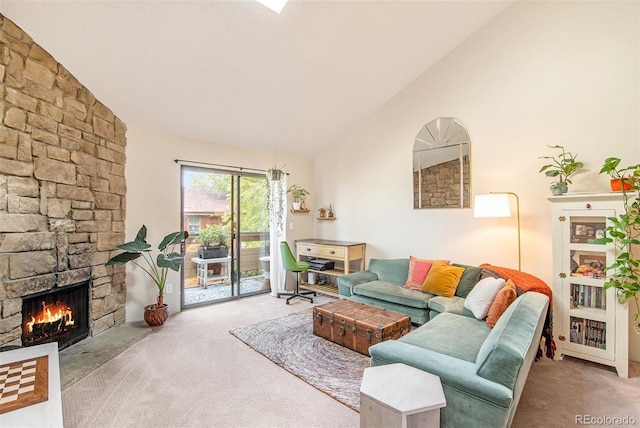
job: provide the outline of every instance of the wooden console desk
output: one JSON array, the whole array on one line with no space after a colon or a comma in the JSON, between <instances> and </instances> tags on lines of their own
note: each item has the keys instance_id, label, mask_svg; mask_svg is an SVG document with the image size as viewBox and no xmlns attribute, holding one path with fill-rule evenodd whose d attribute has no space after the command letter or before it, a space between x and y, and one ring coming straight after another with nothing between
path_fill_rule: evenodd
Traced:
<instances>
[{"instance_id":1,"label":"wooden console desk","mask_svg":"<svg viewBox=\"0 0 640 428\"><path fill-rule=\"evenodd\" d=\"M323 259L336 261L334 269L321 271L310 269L310 272L337 277L350 273L350 265L352 261L360 261L358 270L362 271L365 267L365 257L366 243L345 241L318 239L302 239L296 241L296 253L298 261L307 261L310 259ZM302 287L308 289L315 289L331 295L338 296L337 286L329 284L325 287L306 284L301 284Z\"/></svg>"}]
</instances>

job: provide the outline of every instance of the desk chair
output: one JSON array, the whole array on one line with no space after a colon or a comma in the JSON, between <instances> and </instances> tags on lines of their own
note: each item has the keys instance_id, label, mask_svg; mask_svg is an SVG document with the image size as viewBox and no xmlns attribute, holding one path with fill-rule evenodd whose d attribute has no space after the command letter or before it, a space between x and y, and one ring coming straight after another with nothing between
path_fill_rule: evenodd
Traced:
<instances>
[{"instance_id":1,"label":"desk chair","mask_svg":"<svg viewBox=\"0 0 640 428\"><path fill-rule=\"evenodd\" d=\"M281 256L283 266L286 271L294 272L296 275L296 282L294 292L292 293L285 292L277 293L277 299L281 296L291 296L286 299L286 304L289 304L291 299L298 297L308 299L313 304L313 298L307 295L311 294L316 297L316 291L309 291L299 292L299 273L305 271L309 271L309 263L305 262L298 262L294 257L286 241L280 242ZM286 285L286 278L285 280L285 287Z\"/></svg>"}]
</instances>

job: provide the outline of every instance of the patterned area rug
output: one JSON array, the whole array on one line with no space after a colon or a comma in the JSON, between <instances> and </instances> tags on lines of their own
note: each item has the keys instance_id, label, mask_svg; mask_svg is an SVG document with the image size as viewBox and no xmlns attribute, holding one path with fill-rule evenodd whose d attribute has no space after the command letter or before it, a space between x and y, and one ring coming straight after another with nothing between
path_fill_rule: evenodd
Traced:
<instances>
[{"instance_id":1,"label":"patterned area rug","mask_svg":"<svg viewBox=\"0 0 640 428\"><path fill-rule=\"evenodd\" d=\"M231 329L230 333L275 363L316 388L353 409L359 412L359 391L364 369L369 366L369 357L356 352L314 335L312 329L312 309L310 309L282 317L248 326Z\"/></svg>"}]
</instances>

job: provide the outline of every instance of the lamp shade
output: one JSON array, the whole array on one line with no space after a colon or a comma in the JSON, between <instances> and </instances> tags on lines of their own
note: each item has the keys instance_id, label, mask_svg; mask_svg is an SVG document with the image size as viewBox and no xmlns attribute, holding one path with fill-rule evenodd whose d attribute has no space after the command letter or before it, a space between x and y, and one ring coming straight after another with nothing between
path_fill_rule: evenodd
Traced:
<instances>
[{"instance_id":1,"label":"lamp shade","mask_svg":"<svg viewBox=\"0 0 640 428\"><path fill-rule=\"evenodd\" d=\"M474 201L474 217L479 218L510 217L511 215L510 205L508 197L508 194L487 194L483 195L476 195Z\"/></svg>"}]
</instances>

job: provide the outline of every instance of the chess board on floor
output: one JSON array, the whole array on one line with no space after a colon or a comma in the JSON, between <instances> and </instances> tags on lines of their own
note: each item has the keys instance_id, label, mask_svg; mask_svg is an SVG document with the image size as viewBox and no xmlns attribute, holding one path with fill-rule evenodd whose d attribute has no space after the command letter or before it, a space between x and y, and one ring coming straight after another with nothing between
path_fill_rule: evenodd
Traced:
<instances>
[{"instance_id":1,"label":"chess board on floor","mask_svg":"<svg viewBox=\"0 0 640 428\"><path fill-rule=\"evenodd\" d=\"M6 364L0 365L0 414L49 400L48 399L48 378L49 374L48 365L48 356L45 355L40 357L32 358Z\"/></svg>"}]
</instances>

